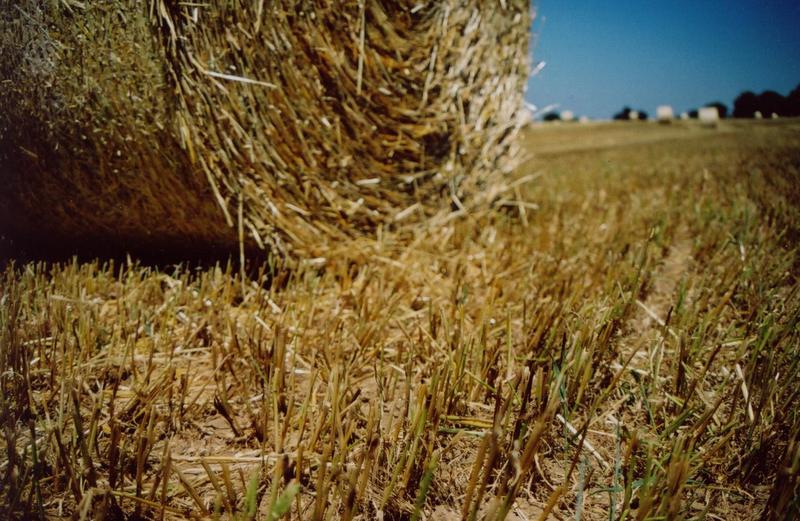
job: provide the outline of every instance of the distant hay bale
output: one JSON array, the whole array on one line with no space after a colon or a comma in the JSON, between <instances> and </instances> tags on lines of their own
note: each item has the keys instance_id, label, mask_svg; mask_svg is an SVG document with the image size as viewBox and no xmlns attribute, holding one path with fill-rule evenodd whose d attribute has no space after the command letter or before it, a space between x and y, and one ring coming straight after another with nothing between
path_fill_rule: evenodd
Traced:
<instances>
[{"instance_id":1,"label":"distant hay bale","mask_svg":"<svg viewBox=\"0 0 800 521\"><path fill-rule=\"evenodd\" d=\"M719 120L719 112L716 106L709 106L707 107L703 107L698 110L698 118L702 124L709 126L715 126Z\"/></svg>"},{"instance_id":2,"label":"distant hay bale","mask_svg":"<svg viewBox=\"0 0 800 521\"><path fill-rule=\"evenodd\" d=\"M657 107L656 115L659 122L666 123L671 122L674 118L674 112L672 107L668 105L662 105Z\"/></svg>"},{"instance_id":3,"label":"distant hay bale","mask_svg":"<svg viewBox=\"0 0 800 521\"><path fill-rule=\"evenodd\" d=\"M635 110L631 110L628 114L628 119L632 121L638 121L639 119L639 112Z\"/></svg>"},{"instance_id":4,"label":"distant hay bale","mask_svg":"<svg viewBox=\"0 0 800 521\"><path fill-rule=\"evenodd\" d=\"M562 121L571 122L575 120L575 116L573 111L567 110L560 112L560 116Z\"/></svg>"},{"instance_id":5,"label":"distant hay bale","mask_svg":"<svg viewBox=\"0 0 800 521\"><path fill-rule=\"evenodd\" d=\"M220 0L198 3L169 0L103 2L0 0L0 183L0 235L72 243L110 242L134 249L163 244L235 246L241 237L248 245L300 256L317 255L324 247L383 226L394 226L437 214L443 208L485 204L498 196L502 178L513 166L523 88L528 76L529 2L518 0L490 4L475 0L445 0L423 3L411 0L229 2Z\"/></svg>"}]
</instances>

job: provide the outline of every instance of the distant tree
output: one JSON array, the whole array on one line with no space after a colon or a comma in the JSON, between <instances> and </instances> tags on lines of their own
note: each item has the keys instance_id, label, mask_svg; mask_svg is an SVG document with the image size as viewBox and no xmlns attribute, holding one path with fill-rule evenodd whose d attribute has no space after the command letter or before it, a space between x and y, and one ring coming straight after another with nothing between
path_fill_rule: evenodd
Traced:
<instances>
[{"instance_id":1,"label":"distant tree","mask_svg":"<svg viewBox=\"0 0 800 521\"><path fill-rule=\"evenodd\" d=\"M758 110L760 110L764 117L769 117L774 113L780 116L784 116L788 115L788 105L787 98L774 91L768 90L758 95Z\"/></svg>"},{"instance_id":2,"label":"distant tree","mask_svg":"<svg viewBox=\"0 0 800 521\"><path fill-rule=\"evenodd\" d=\"M696 109L690 109L688 112L688 114L689 118L693 119L697 119L698 117L698 110Z\"/></svg>"},{"instance_id":3,"label":"distant tree","mask_svg":"<svg viewBox=\"0 0 800 521\"><path fill-rule=\"evenodd\" d=\"M800 85L790 92L786 97L777 92L770 90L765 91L757 95L750 91L743 92L734 100L733 116L739 118L752 118L757 111L767 118L774 114L781 116L800 116Z\"/></svg>"},{"instance_id":4,"label":"distant tree","mask_svg":"<svg viewBox=\"0 0 800 521\"><path fill-rule=\"evenodd\" d=\"M613 119L616 120L628 120L630 114L632 110L629 106L625 106L621 111L615 114L614 113Z\"/></svg>"},{"instance_id":5,"label":"distant tree","mask_svg":"<svg viewBox=\"0 0 800 521\"><path fill-rule=\"evenodd\" d=\"M718 111L719 116L720 120L726 118L728 113L728 107L720 101L714 101L716 102L707 103L704 107L716 107Z\"/></svg>"},{"instance_id":6,"label":"distant tree","mask_svg":"<svg viewBox=\"0 0 800 521\"><path fill-rule=\"evenodd\" d=\"M648 113L642 110L637 110L635 111L628 106L625 106L622 110L612 116L614 120L621 120L625 121L630 120L633 112L637 113L636 114L636 119L640 120L644 120L648 119Z\"/></svg>"},{"instance_id":7,"label":"distant tree","mask_svg":"<svg viewBox=\"0 0 800 521\"><path fill-rule=\"evenodd\" d=\"M789 116L800 116L800 83L796 88L790 92L786 99L787 107Z\"/></svg>"},{"instance_id":8,"label":"distant tree","mask_svg":"<svg viewBox=\"0 0 800 521\"><path fill-rule=\"evenodd\" d=\"M559 121L561 118L559 113L555 111L551 111L543 115L543 120L548 122L553 121Z\"/></svg>"},{"instance_id":9,"label":"distant tree","mask_svg":"<svg viewBox=\"0 0 800 521\"><path fill-rule=\"evenodd\" d=\"M738 118L754 118L755 112L760 110L759 105L759 99L757 95L750 91L743 92L734 100L733 117Z\"/></svg>"}]
</instances>

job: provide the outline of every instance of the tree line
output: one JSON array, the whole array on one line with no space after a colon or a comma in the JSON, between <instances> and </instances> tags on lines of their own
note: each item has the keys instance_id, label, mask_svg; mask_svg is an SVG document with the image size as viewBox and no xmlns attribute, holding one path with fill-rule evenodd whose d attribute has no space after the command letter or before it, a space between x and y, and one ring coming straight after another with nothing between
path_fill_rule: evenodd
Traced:
<instances>
[{"instance_id":1,"label":"tree line","mask_svg":"<svg viewBox=\"0 0 800 521\"><path fill-rule=\"evenodd\" d=\"M729 113L729 107L720 101L708 102L704 107L716 107L720 118L731 116L735 118L754 118L758 116L769 118L774 114L781 117L800 117L800 83L794 89L785 96L775 91L767 90L757 94L751 91L745 91L738 95L733 103L733 110ZM644 120L648 119L648 113L643 110L635 110L626 105L622 110L613 115L613 120L629 120L633 119ZM543 115L543 121L553 121L562 119L560 113L555 111L551 111ZM686 112L689 118L698 118L698 109L692 109ZM635 113L635 117L630 116Z\"/></svg>"},{"instance_id":2,"label":"tree line","mask_svg":"<svg viewBox=\"0 0 800 521\"><path fill-rule=\"evenodd\" d=\"M773 114L780 117L800 117L800 84L785 96L773 90L767 90L757 94L751 91L744 91L735 98L732 111L730 115L735 118L772 117ZM703 105L707 107L717 107L720 118L725 118L729 115L728 108L725 104L717 101ZM697 108L688 111L689 118L696 118L698 114Z\"/></svg>"},{"instance_id":3,"label":"tree line","mask_svg":"<svg viewBox=\"0 0 800 521\"><path fill-rule=\"evenodd\" d=\"M773 114L782 117L800 117L800 83L789 94L785 96L775 91L767 90L757 94L751 91L744 91L734 100L733 109L729 114L729 107L720 101L709 102L703 107L716 107L720 118L726 118L730 115L735 118L754 118L758 114L768 119ZM614 120L629 120L632 109L627 106L612 116ZM689 118L698 118L698 109L692 109L686 112ZM647 113L640 110L638 114L638 119L647 119Z\"/></svg>"},{"instance_id":4,"label":"tree line","mask_svg":"<svg viewBox=\"0 0 800 521\"><path fill-rule=\"evenodd\" d=\"M786 97L777 92L770 90L765 91L759 94L749 91L742 92L734 101L733 112L733 117L742 118L751 118L755 117L757 111L764 117L769 117L773 114L783 117L795 117L800 116L800 84L795 89L790 92Z\"/></svg>"}]
</instances>

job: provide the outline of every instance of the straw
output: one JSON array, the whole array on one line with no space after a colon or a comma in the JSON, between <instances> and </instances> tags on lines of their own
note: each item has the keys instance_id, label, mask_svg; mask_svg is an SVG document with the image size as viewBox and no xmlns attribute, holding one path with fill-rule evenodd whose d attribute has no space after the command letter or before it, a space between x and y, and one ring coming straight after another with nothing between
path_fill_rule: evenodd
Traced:
<instances>
[{"instance_id":1,"label":"straw","mask_svg":"<svg viewBox=\"0 0 800 521\"><path fill-rule=\"evenodd\" d=\"M242 204L244 238L248 250L263 248L291 256L322 257L328 247L382 227L412 226L452 210L467 211L496 201L505 175L513 168L521 98L528 71L529 2L517 1L491 5L475 0L408 1L226 2L185 3L172 0L101 2L0 0L0 76L4 93L0 99L1 235L80 244L95 241L137 248L168 244L222 247L237 251L237 205Z\"/></svg>"}]
</instances>

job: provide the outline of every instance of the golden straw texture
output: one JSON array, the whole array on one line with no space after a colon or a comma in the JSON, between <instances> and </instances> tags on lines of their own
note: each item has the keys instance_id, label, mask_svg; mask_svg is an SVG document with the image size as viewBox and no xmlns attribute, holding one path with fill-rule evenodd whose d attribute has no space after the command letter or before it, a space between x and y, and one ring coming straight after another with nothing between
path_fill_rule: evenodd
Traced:
<instances>
[{"instance_id":1,"label":"golden straw texture","mask_svg":"<svg viewBox=\"0 0 800 521\"><path fill-rule=\"evenodd\" d=\"M407 226L453 210L465 212L495 200L503 188L503 177L513 166L522 92L528 71L529 2L522 1L439 0L434 2L365 0L345 1L240 1L180 2L171 0L79 2L75 0L0 0L0 82L0 181L5 185L0 200L0 234L79 243L101 240L134 248L178 243L235 247L241 231L247 245L303 257L323 255L327 247L382 227Z\"/></svg>"}]
</instances>

